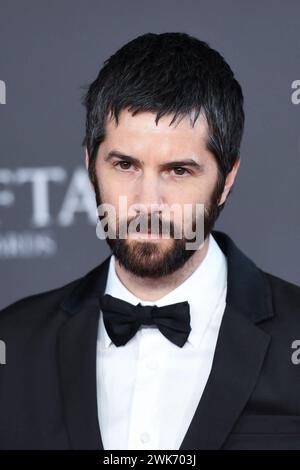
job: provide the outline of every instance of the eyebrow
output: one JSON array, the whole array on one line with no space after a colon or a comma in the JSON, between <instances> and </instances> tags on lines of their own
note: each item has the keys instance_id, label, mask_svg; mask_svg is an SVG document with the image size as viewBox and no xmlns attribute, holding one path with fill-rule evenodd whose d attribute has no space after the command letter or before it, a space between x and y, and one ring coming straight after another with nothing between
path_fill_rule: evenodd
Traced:
<instances>
[{"instance_id":1,"label":"eyebrow","mask_svg":"<svg viewBox=\"0 0 300 470\"><path fill-rule=\"evenodd\" d=\"M159 165L160 169L167 169L179 167L189 166L202 173L206 165L199 163L193 159L183 159L181 160L171 161ZM112 150L104 157L104 161L109 161L115 157L121 158L121 159L130 163L136 166L140 166L140 164L144 165L144 162L135 157L128 155L122 153L116 150Z\"/></svg>"}]
</instances>

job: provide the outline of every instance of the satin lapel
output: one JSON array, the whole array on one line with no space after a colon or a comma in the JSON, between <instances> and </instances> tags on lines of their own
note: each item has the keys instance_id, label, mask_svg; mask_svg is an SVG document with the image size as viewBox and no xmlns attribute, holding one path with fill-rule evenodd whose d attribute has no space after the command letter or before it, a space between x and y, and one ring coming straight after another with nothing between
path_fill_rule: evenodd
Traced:
<instances>
[{"instance_id":1,"label":"satin lapel","mask_svg":"<svg viewBox=\"0 0 300 470\"><path fill-rule=\"evenodd\" d=\"M93 449L104 450L98 420L97 399L96 364L96 354L98 323L100 310L97 295L104 292L109 264L109 257L102 264L82 278L72 293L62 302L61 307L71 315L60 329L58 339L58 358L64 410L69 437L72 449Z\"/></svg>"},{"instance_id":2,"label":"satin lapel","mask_svg":"<svg viewBox=\"0 0 300 470\"><path fill-rule=\"evenodd\" d=\"M247 402L256 383L270 340L269 336L227 304L220 330L211 372L203 394L188 430L181 445L180 450L213 449L219 449L222 445Z\"/></svg>"}]
</instances>

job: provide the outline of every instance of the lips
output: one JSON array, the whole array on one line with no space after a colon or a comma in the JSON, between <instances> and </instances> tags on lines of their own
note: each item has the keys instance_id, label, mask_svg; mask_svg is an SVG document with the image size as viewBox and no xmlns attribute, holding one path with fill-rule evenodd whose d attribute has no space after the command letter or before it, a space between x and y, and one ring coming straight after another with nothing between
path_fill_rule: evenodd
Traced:
<instances>
[{"instance_id":1,"label":"lips","mask_svg":"<svg viewBox=\"0 0 300 470\"><path fill-rule=\"evenodd\" d=\"M157 240L162 238L162 236L153 232L131 232L131 237L135 239L155 239Z\"/></svg>"}]
</instances>

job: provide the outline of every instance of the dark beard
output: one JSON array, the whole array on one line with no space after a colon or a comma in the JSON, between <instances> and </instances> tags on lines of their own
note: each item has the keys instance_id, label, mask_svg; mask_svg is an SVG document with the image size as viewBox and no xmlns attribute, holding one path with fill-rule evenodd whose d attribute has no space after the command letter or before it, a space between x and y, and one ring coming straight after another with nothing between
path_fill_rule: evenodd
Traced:
<instances>
[{"instance_id":1,"label":"dark beard","mask_svg":"<svg viewBox=\"0 0 300 470\"><path fill-rule=\"evenodd\" d=\"M105 239L115 257L124 268L133 274L142 278L146 277L156 279L172 274L183 266L192 256L198 249L186 249L186 243L195 243L197 237L187 239L183 237L179 239L171 237L174 232L174 224L170 220L170 236L173 240L173 244L163 251L160 242L134 240L128 243L128 239L118 238L118 232L115 239L107 237ZM210 207L205 207L204 216L204 238L201 242L207 239L213 228L219 213L219 208L218 204L219 198L222 193L220 186L220 181L218 181L215 187L211 198ZM101 196L97 179L95 179L93 183L95 191L97 207L103 203ZM193 219L192 228L194 234L196 229L196 221ZM127 229L130 222L128 220Z\"/></svg>"}]
</instances>

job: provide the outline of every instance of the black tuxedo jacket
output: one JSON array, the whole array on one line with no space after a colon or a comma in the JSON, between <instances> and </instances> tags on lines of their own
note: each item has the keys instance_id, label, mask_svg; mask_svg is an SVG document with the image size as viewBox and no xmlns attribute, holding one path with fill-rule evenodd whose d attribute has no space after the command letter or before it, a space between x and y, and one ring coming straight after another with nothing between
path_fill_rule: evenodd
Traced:
<instances>
[{"instance_id":1,"label":"black tuxedo jacket","mask_svg":"<svg viewBox=\"0 0 300 470\"><path fill-rule=\"evenodd\" d=\"M295 350L291 347L294 341L300 338L300 287L283 280L261 270L238 248L229 236L222 232L212 231L214 238L227 257L228 273L227 303L220 329L211 372L203 394L179 450L216 449L300 449L300 364L291 358ZM96 345L99 314L98 296L105 290L110 256L105 261L85 275L59 288L21 299L0 311L0 339L6 343L6 364L0 366L0 449L103 449L97 414L96 375Z\"/></svg>"}]
</instances>

